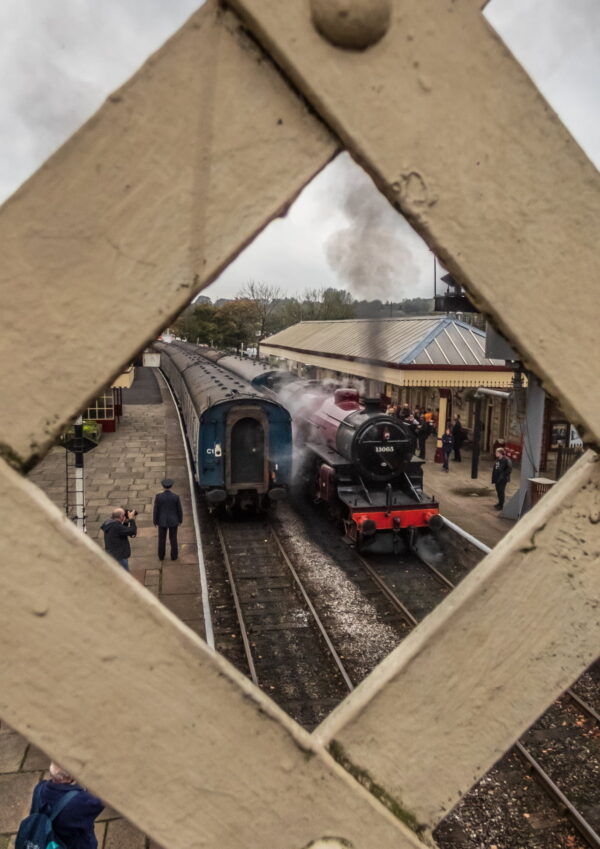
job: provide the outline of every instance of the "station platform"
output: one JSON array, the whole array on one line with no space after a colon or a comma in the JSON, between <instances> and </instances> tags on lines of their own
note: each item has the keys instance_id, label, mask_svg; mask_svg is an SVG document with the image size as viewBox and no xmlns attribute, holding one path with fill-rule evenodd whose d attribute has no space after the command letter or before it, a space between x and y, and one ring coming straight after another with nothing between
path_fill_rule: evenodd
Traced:
<instances>
[{"instance_id":1,"label":"station platform","mask_svg":"<svg viewBox=\"0 0 600 849\"><path fill-rule=\"evenodd\" d=\"M434 442L431 438L427 444L426 464L423 468L424 482L423 488L427 494L434 495L439 502L441 514L492 549L516 522L501 516L500 512L494 509L497 499L495 487L491 482L493 459L488 453L480 455L477 479L471 479L472 453L470 449L461 448L461 462L449 461L449 472L443 471L442 464L433 462ZM520 467L514 463L511 478L506 490L506 503L520 487Z\"/></svg>"},{"instance_id":2,"label":"station platform","mask_svg":"<svg viewBox=\"0 0 600 849\"><path fill-rule=\"evenodd\" d=\"M132 554L129 561L131 575L157 597L193 630L204 637L197 549L191 510L191 498L183 444L176 412L168 390L152 368L139 368L131 389L123 391L123 416L115 432L104 434L97 448L86 454L84 472L88 535L103 548L103 534L100 527L115 506L138 510L136 538L131 540ZM0 720L0 849L13 849L15 836L20 820L28 814L33 787L45 774L49 764L49 758ZM180 495L185 519L178 532L179 558L173 563L169 558L169 544L164 562L157 560L157 532L152 522L153 500L156 493L162 491L161 481L166 477L174 479L173 491ZM157 845L109 807L98 818L96 827L99 849L160 849ZM65 499L65 449L56 446L28 476L63 512Z\"/></svg>"}]
</instances>

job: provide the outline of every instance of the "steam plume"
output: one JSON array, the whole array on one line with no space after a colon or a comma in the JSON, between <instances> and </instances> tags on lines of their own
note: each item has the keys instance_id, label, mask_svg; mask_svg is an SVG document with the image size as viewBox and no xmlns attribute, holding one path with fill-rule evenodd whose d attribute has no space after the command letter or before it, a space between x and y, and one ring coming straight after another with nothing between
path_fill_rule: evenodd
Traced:
<instances>
[{"instance_id":1,"label":"steam plume","mask_svg":"<svg viewBox=\"0 0 600 849\"><path fill-rule=\"evenodd\" d=\"M330 267L337 272L355 295L368 299L401 300L404 290L418 279L418 272L409 249L403 238L403 226L409 226L378 191L369 177L356 167L350 174L343 190L342 209L349 221L348 226L332 234L325 244L325 253Z\"/></svg>"}]
</instances>

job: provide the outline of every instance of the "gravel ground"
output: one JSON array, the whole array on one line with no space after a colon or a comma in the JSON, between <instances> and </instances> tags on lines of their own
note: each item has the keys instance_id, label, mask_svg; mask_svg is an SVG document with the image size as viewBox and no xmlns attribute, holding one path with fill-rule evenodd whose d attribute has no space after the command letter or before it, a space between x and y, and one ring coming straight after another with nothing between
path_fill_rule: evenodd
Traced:
<instances>
[{"instance_id":1,"label":"gravel ground","mask_svg":"<svg viewBox=\"0 0 600 849\"><path fill-rule=\"evenodd\" d=\"M556 807L546 794L535 782L520 757L511 752L497 763L443 822L433 834L441 849L564 849L586 849L587 845L574 829L567 825Z\"/></svg>"},{"instance_id":2,"label":"gravel ground","mask_svg":"<svg viewBox=\"0 0 600 849\"><path fill-rule=\"evenodd\" d=\"M340 533L321 511L308 503L278 504L275 524L290 558L296 567L354 682L358 683L394 648L409 631L404 621L382 603L380 593L362 573L351 551L342 541ZM516 752L510 752L501 759L475 786L435 831L434 836L440 849L584 849L588 845L566 821L558 807L535 781L528 766ZM596 722L582 716L581 710L565 697L534 724L526 736L526 742L559 786L598 828L600 823L600 731ZM582 676L572 689L600 712L600 662ZM236 642L224 627L221 640ZM292 701L297 694L290 690L288 696Z\"/></svg>"},{"instance_id":3,"label":"gravel ground","mask_svg":"<svg viewBox=\"0 0 600 849\"><path fill-rule=\"evenodd\" d=\"M560 788L572 804L579 809L596 830L600 832L600 728L595 720L588 715L568 696L564 696L552 705L540 719L529 729L522 742Z\"/></svg>"},{"instance_id":4,"label":"gravel ground","mask_svg":"<svg viewBox=\"0 0 600 849\"><path fill-rule=\"evenodd\" d=\"M589 846L564 819L558 807L537 784L528 767L515 752L510 752L498 762L439 826L434 835L441 849L578 849ZM566 796L585 816L596 831L600 831L600 727L567 696L562 696L531 727L521 740ZM573 685L573 690L597 710L600 700L600 663L596 663Z\"/></svg>"},{"instance_id":5,"label":"gravel ground","mask_svg":"<svg viewBox=\"0 0 600 849\"><path fill-rule=\"evenodd\" d=\"M336 647L348 667L353 682L358 683L391 651L398 645L402 635L396 627L385 621L386 614L363 593L345 571L340 562L313 539L308 538L307 528L301 517L287 503L278 506L277 529L285 541L286 549L301 577L320 615L334 634ZM338 533L332 525L328 548L335 548L332 537Z\"/></svg>"},{"instance_id":6,"label":"gravel ground","mask_svg":"<svg viewBox=\"0 0 600 849\"><path fill-rule=\"evenodd\" d=\"M572 688L574 692L593 707L596 712L600 713L600 660L591 666L589 670L581 676Z\"/></svg>"}]
</instances>

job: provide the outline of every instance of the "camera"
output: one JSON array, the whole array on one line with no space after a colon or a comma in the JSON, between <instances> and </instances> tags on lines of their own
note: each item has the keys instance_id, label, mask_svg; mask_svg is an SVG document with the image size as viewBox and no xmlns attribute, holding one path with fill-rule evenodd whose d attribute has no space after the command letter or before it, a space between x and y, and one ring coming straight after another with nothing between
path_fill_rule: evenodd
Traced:
<instances>
[{"instance_id":1,"label":"camera","mask_svg":"<svg viewBox=\"0 0 600 849\"><path fill-rule=\"evenodd\" d=\"M133 518L137 517L138 513L138 511L134 509L133 510L124 506L120 506L125 512L125 516L127 520L129 518L128 514L132 511L134 515Z\"/></svg>"}]
</instances>

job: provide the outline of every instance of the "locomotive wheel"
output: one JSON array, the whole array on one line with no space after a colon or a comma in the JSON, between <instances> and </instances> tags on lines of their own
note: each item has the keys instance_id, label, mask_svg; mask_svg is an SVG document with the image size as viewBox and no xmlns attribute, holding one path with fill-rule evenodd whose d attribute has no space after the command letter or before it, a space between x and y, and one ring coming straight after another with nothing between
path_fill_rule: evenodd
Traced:
<instances>
[{"instance_id":1,"label":"locomotive wheel","mask_svg":"<svg viewBox=\"0 0 600 849\"><path fill-rule=\"evenodd\" d=\"M346 522L339 504L334 504L328 503L328 513L330 518L335 524L338 529L346 534Z\"/></svg>"}]
</instances>

